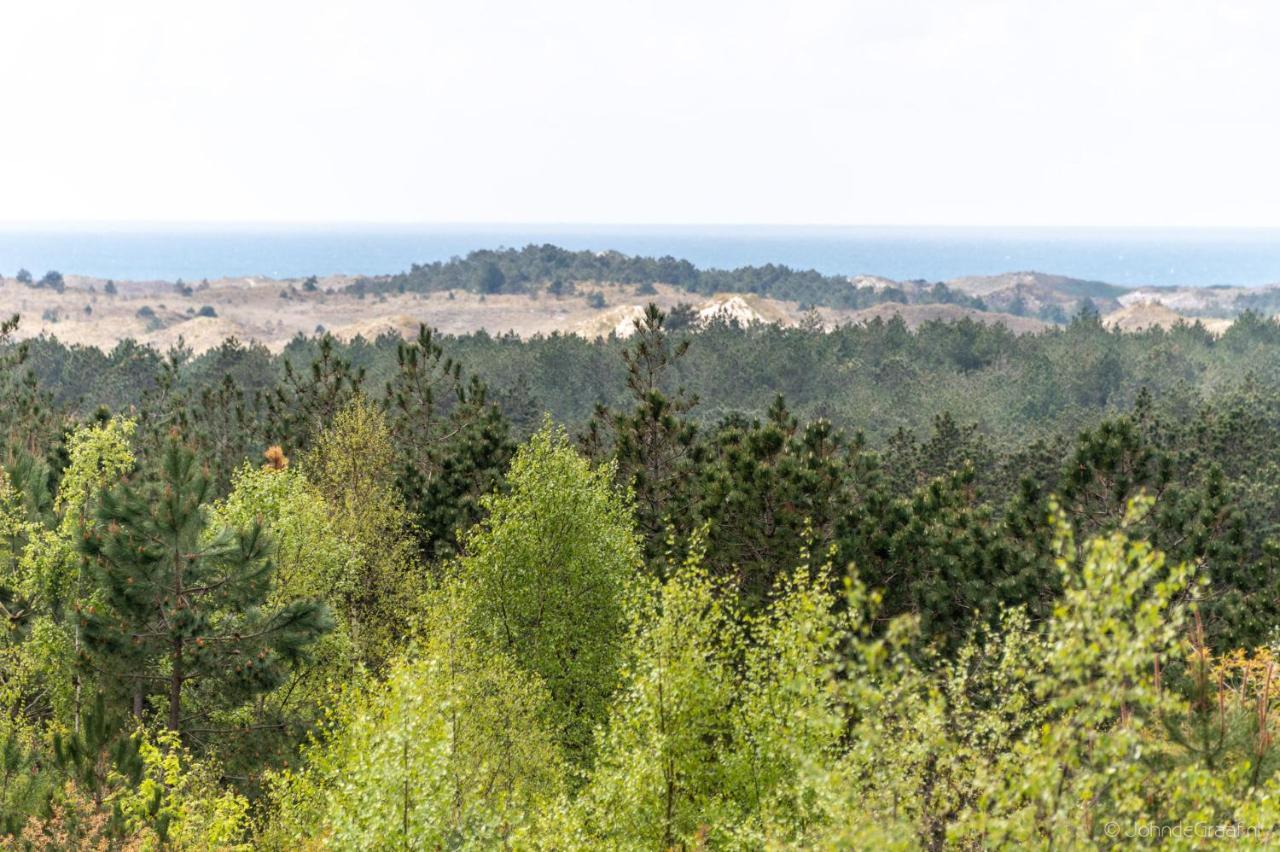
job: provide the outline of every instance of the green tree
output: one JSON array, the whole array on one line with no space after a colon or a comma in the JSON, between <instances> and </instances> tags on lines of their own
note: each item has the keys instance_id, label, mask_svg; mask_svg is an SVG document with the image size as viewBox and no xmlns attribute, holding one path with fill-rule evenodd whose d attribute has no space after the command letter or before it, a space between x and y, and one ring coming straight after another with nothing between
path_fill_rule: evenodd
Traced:
<instances>
[{"instance_id":1,"label":"green tree","mask_svg":"<svg viewBox=\"0 0 1280 852\"><path fill-rule=\"evenodd\" d=\"M781 573L768 610L745 619L732 604L733 596L701 567L702 544L695 536L684 564L666 572L670 579L631 599L623 681L612 705L596 763L577 799L549 814L540 827L547 846L573 844L598 848L748 848L762 846L792 847L819 815L813 782L817 767L830 765L839 751L845 726L839 683L840 642L850 639L854 623L849 610L838 614L827 568L813 569L805 552L800 567Z\"/></svg>"},{"instance_id":2,"label":"green tree","mask_svg":"<svg viewBox=\"0 0 1280 852\"><path fill-rule=\"evenodd\" d=\"M878 482L874 471L854 487L849 511L839 519L838 530L839 556L843 563L855 565L868 586L883 590L882 622L907 613L918 618L926 640L939 640L953 648L978 623L999 617L1002 606L1026 604L1039 614L1051 603L1056 590L1052 577L1045 577L1035 554L1029 554L1007 535L992 508L981 500L975 486L975 471L968 465L963 470L935 478L904 497L894 497Z\"/></svg>"},{"instance_id":3,"label":"green tree","mask_svg":"<svg viewBox=\"0 0 1280 852\"><path fill-rule=\"evenodd\" d=\"M85 570L77 551L79 541L91 526L96 493L133 469L133 456L129 445L133 422L113 420L76 430L68 439L68 459L55 500L43 493L34 499L32 492L46 487L46 470L38 468L36 477L22 480L26 495L13 488L8 477L0 473L0 611L7 627L0 639L0 706L35 721L66 724L79 729L83 689L82 673L76 670L73 660L83 644L74 608L92 597L97 588Z\"/></svg>"},{"instance_id":4,"label":"green tree","mask_svg":"<svg viewBox=\"0 0 1280 852\"><path fill-rule=\"evenodd\" d=\"M102 805L115 789L125 786L135 786L141 781L142 769L138 738L122 731L122 727L110 712L103 695L100 691L83 717L83 724L68 734L55 730L52 739L52 752L56 765L67 776L73 780L78 790L88 794L96 805Z\"/></svg>"},{"instance_id":5,"label":"green tree","mask_svg":"<svg viewBox=\"0 0 1280 852\"><path fill-rule=\"evenodd\" d=\"M743 424L730 421L711 434L692 487L696 518L709 523L706 568L729 579L749 611L761 611L779 575L807 542L822 551L835 540L838 521L848 508L847 479L856 466L842 438L827 421L816 420L802 429L779 395L764 420Z\"/></svg>"},{"instance_id":6,"label":"green tree","mask_svg":"<svg viewBox=\"0 0 1280 852\"><path fill-rule=\"evenodd\" d=\"M0 724L0 844L6 841L5 835L17 834L21 830L24 817L38 811L42 799L47 798L50 776L40 768L41 754L33 745L30 733L9 719L4 719Z\"/></svg>"},{"instance_id":7,"label":"green tree","mask_svg":"<svg viewBox=\"0 0 1280 852\"><path fill-rule=\"evenodd\" d=\"M508 473L508 491L485 500L488 517L468 533L453 579L469 603L472 621L479 634L545 682L552 699L554 729L572 760L587 761L594 726L603 720L607 703L617 678L618 655L622 638L624 596L641 563L629 505L615 489L611 466L593 467L573 450L563 432L547 425L518 450Z\"/></svg>"},{"instance_id":8,"label":"green tree","mask_svg":"<svg viewBox=\"0 0 1280 852\"><path fill-rule=\"evenodd\" d=\"M159 692L166 726L176 732L194 733L205 704L235 703L276 687L312 642L332 625L324 604L301 599L264 611L274 568L269 555L269 541L258 526L240 530L209 528L210 483L192 451L173 438L167 446L153 480L124 484L102 495L96 526L85 538L82 546L103 591L103 601L82 607L80 614L88 657L98 669L110 672L131 688L134 715L142 715L144 697Z\"/></svg>"},{"instance_id":9,"label":"green tree","mask_svg":"<svg viewBox=\"0 0 1280 852\"><path fill-rule=\"evenodd\" d=\"M395 448L382 410L358 395L318 433L312 450L303 457L302 472L325 502L331 534L343 542L347 565L334 576L335 585L326 597L342 618L361 660L376 670L395 656L418 611L429 577L417 563L417 541L412 517L396 487Z\"/></svg>"},{"instance_id":10,"label":"green tree","mask_svg":"<svg viewBox=\"0 0 1280 852\"><path fill-rule=\"evenodd\" d=\"M51 289L61 294L65 289L65 280L61 273L55 270L48 270L34 286L38 287Z\"/></svg>"},{"instance_id":11,"label":"green tree","mask_svg":"<svg viewBox=\"0 0 1280 852\"><path fill-rule=\"evenodd\" d=\"M506 279L500 267L491 260L483 263L477 268L475 282L475 290L482 294L496 294L502 291L506 283Z\"/></svg>"},{"instance_id":12,"label":"green tree","mask_svg":"<svg viewBox=\"0 0 1280 852\"><path fill-rule=\"evenodd\" d=\"M49 396L39 385L29 363L30 349L28 342L17 343L12 339L19 326L19 317L15 315L0 323L0 464L13 472L13 466L22 461L39 463L54 454L62 425L60 413Z\"/></svg>"},{"instance_id":13,"label":"green tree","mask_svg":"<svg viewBox=\"0 0 1280 852\"><path fill-rule=\"evenodd\" d=\"M660 565L669 526L689 519L692 498L687 489L697 448L697 429L687 416L698 400L680 389L668 396L671 371L688 351L688 340L674 343L665 328L666 316L652 303L636 323L635 333L621 354L627 370L626 383L632 409L614 411L602 405L597 407L584 443L596 458L610 455L616 460L618 480L634 494L636 525L643 539L646 559L651 565Z\"/></svg>"},{"instance_id":14,"label":"green tree","mask_svg":"<svg viewBox=\"0 0 1280 852\"><path fill-rule=\"evenodd\" d=\"M1175 421L1161 414L1152 395L1143 390L1131 412L1106 419L1081 432L1060 471L1039 489L1028 480L1005 512L1010 540L1042 559L1050 553L1052 535L1045 522L1050 491L1057 494L1062 510L1083 536L1105 535L1120 529L1126 521L1129 501L1141 493L1151 499L1151 510L1131 524L1130 530L1178 560L1195 564L1210 586L1200 610L1211 643L1225 642L1235 646L1262 643L1277 612L1274 591L1280 584L1280 551L1272 524L1262 518L1269 516L1278 484L1263 462L1266 453L1254 444L1257 430L1269 428L1237 404L1206 409L1192 423Z\"/></svg>"},{"instance_id":15,"label":"green tree","mask_svg":"<svg viewBox=\"0 0 1280 852\"><path fill-rule=\"evenodd\" d=\"M549 718L549 696L538 678L519 667L510 656L477 639L457 617L464 611L441 596L425 619L423 639L410 647L405 657L392 665L387 681L347 691L338 700L319 739L306 750L307 764L302 770L278 775L271 791L272 811L258 842L262 849L291 849L321 838L338 847L414 849L504 845L524 824L553 803L563 786L564 766Z\"/></svg>"},{"instance_id":16,"label":"green tree","mask_svg":"<svg viewBox=\"0 0 1280 852\"><path fill-rule=\"evenodd\" d=\"M269 552L274 568L264 608L279 608L298 598L333 601L335 627L310 645L306 659L291 667L283 685L251 702L210 715L215 727L245 732L231 742L224 737L219 749L226 771L249 781L239 786L250 793L266 769L287 764L329 707L337 684L349 683L361 667L352 628L341 605L343 589L354 585L359 564L352 544L346 540L332 518L332 509L299 467L278 460L259 466L246 464L234 475L231 493L213 508L211 527L241 529L259 522L270 540Z\"/></svg>"},{"instance_id":17,"label":"green tree","mask_svg":"<svg viewBox=\"0 0 1280 852\"><path fill-rule=\"evenodd\" d=\"M457 552L457 535L480 519L480 499L498 486L514 448L508 437L508 424L498 409L488 401L486 385L474 377L464 382L461 364L445 356L432 331L423 324L415 341L397 344L397 370L386 391L387 414L399 466L396 483L408 507L415 512L423 555L441 557Z\"/></svg>"},{"instance_id":18,"label":"green tree","mask_svg":"<svg viewBox=\"0 0 1280 852\"><path fill-rule=\"evenodd\" d=\"M319 339L317 354L306 372L297 371L289 357L284 359L284 376L278 385L267 395L265 404L268 436L272 442L283 446L290 452L309 449L312 441L360 391L365 375L363 369L353 367L352 363L337 352L335 339L328 332Z\"/></svg>"}]
</instances>

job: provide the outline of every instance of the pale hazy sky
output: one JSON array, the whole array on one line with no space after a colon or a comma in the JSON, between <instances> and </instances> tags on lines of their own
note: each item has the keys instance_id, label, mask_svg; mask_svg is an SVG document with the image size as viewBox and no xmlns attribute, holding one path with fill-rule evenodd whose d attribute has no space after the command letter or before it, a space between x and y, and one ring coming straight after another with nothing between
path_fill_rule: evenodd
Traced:
<instances>
[{"instance_id":1,"label":"pale hazy sky","mask_svg":"<svg viewBox=\"0 0 1280 852\"><path fill-rule=\"evenodd\" d=\"M942 224L1280 226L1280 2L1224 0L962 0L649 2L317 1L0 2L0 220Z\"/></svg>"}]
</instances>

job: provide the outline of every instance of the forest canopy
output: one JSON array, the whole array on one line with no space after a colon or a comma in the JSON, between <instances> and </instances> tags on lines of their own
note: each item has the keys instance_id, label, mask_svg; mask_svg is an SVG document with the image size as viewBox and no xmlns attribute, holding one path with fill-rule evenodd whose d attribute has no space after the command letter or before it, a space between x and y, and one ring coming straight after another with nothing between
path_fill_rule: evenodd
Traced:
<instances>
[{"instance_id":1,"label":"forest canopy","mask_svg":"<svg viewBox=\"0 0 1280 852\"><path fill-rule=\"evenodd\" d=\"M199 356L124 342L111 351L0 336L0 848L975 848L1183 841L1158 827L1226 827L1263 843L1280 817L1274 658L1280 591L1280 324L1249 312L1219 337L1196 325L1134 333L1109 331L1087 310L1062 327L1025 335L969 321L928 323L913 331L897 318L828 330L715 322L702 329L650 307L629 337L441 335L424 326L413 340L297 338L278 354L233 339ZM508 288L541 278L530 253L496 253L478 286ZM674 262L633 277L705 287L698 272ZM400 284L437 288L456 270L448 264L414 269Z\"/></svg>"}]
</instances>

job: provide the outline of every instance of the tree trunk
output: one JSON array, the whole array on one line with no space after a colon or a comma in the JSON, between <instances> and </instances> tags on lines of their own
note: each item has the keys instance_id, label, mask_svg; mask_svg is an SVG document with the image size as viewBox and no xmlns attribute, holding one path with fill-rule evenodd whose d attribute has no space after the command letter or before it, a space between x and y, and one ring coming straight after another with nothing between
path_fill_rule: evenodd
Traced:
<instances>
[{"instance_id":1,"label":"tree trunk","mask_svg":"<svg viewBox=\"0 0 1280 852\"><path fill-rule=\"evenodd\" d=\"M173 643L171 673L169 689L169 700L168 729L175 732L179 731L181 690L183 683L183 639L179 636L174 636ZM180 539L175 538L174 544L173 579L174 605L180 610L184 608L184 565Z\"/></svg>"},{"instance_id":2,"label":"tree trunk","mask_svg":"<svg viewBox=\"0 0 1280 852\"><path fill-rule=\"evenodd\" d=\"M182 640L174 640L174 648L172 660L172 670L169 688L169 710L167 727L176 733L179 729L181 707L180 702L183 681L182 660Z\"/></svg>"}]
</instances>

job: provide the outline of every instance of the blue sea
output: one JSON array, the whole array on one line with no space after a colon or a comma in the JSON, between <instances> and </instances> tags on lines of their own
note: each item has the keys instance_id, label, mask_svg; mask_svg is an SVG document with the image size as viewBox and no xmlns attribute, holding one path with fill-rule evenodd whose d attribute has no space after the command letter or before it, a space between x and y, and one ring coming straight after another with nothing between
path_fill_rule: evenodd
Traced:
<instances>
[{"instance_id":1,"label":"blue sea","mask_svg":"<svg viewBox=\"0 0 1280 852\"><path fill-rule=\"evenodd\" d=\"M1124 285L1256 285L1280 282L1280 230L1154 230L914 228L909 227L462 225L438 226L190 226L127 226L0 226L0 273L11 276L21 267L39 275L48 270L124 280L194 280L232 276L297 277L340 273L373 275L399 272L412 264L443 260L477 249L551 243L572 249L607 250L687 259L701 267L727 268L775 263L832 274L873 274L895 279L944 280L960 276L1032 270Z\"/></svg>"}]
</instances>

